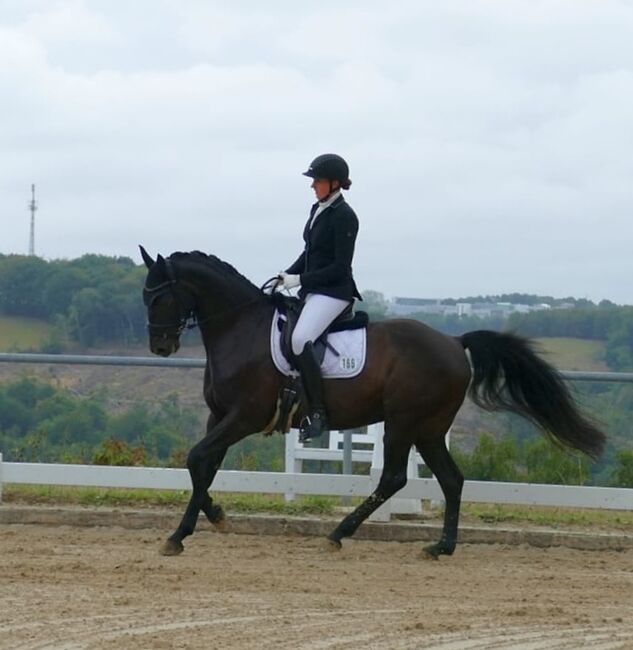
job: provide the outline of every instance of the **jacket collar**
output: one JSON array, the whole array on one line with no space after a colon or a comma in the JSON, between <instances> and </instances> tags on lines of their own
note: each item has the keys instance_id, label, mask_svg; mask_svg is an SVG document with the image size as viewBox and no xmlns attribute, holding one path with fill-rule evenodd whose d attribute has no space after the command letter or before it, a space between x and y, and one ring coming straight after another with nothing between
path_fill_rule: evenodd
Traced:
<instances>
[{"instance_id":1,"label":"jacket collar","mask_svg":"<svg viewBox=\"0 0 633 650\"><path fill-rule=\"evenodd\" d=\"M319 201L319 205L324 209L332 205L340 198L342 198L342 193L340 189L338 189L327 198L327 199L323 201Z\"/></svg>"},{"instance_id":2,"label":"jacket collar","mask_svg":"<svg viewBox=\"0 0 633 650\"><path fill-rule=\"evenodd\" d=\"M345 200L340 190L323 202L319 201L312 205L310 212L311 216L319 209L319 214L317 218L328 208L334 208L338 206L345 201Z\"/></svg>"}]
</instances>

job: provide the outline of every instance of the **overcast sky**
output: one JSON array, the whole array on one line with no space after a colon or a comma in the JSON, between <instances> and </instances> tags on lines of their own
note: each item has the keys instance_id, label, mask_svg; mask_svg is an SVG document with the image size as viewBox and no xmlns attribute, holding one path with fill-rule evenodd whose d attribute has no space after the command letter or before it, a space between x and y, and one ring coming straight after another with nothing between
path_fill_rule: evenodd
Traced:
<instances>
[{"instance_id":1,"label":"overcast sky","mask_svg":"<svg viewBox=\"0 0 633 650\"><path fill-rule=\"evenodd\" d=\"M140 262L137 245L142 242L152 254L198 249L219 255L258 284L290 264L302 249L301 235L313 194L301 173L315 155L333 150L349 160L353 185L346 197L361 219L354 266L358 286L391 296L451 297L516 291L633 304L633 2L609 0L318 1L218 2L195 0L0 0L0 254L28 252L30 184L37 184L36 253L46 258L74 258L87 252L128 256Z\"/></svg>"}]
</instances>

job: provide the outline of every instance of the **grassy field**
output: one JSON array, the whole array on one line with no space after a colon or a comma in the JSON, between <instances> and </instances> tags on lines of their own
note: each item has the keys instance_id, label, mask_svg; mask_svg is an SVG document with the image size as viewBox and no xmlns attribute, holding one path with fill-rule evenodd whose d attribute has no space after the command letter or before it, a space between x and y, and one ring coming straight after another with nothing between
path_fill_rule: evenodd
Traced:
<instances>
[{"instance_id":1,"label":"grassy field","mask_svg":"<svg viewBox=\"0 0 633 650\"><path fill-rule=\"evenodd\" d=\"M5 316L0 316L0 351L4 352L13 351L27 351L39 349L42 344L49 340L53 329L51 325L44 321L36 319L19 317Z\"/></svg>"},{"instance_id":2,"label":"grassy field","mask_svg":"<svg viewBox=\"0 0 633 650\"><path fill-rule=\"evenodd\" d=\"M604 362L605 342L573 338L541 338L536 341L548 360L556 367L563 370L606 371L610 370Z\"/></svg>"},{"instance_id":3,"label":"grassy field","mask_svg":"<svg viewBox=\"0 0 633 650\"><path fill-rule=\"evenodd\" d=\"M73 487L6 484L3 493L3 502L27 505L78 505L89 507L174 508L178 510L183 509L190 496L190 491ZM481 523L496 525L530 525L556 527L562 526L596 529L613 529L630 531L633 526L633 511L617 511L592 509L465 503L462 506L462 522L474 524ZM315 496L302 496L291 502L285 502L283 495L222 493L215 496L227 512L246 513L264 513L286 515L308 515L337 516L341 514L341 501L338 497ZM440 523L443 515L443 508L424 505L424 520ZM363 499L353 498L353 506L358 505Z\"/></svg>"}]
</instances>

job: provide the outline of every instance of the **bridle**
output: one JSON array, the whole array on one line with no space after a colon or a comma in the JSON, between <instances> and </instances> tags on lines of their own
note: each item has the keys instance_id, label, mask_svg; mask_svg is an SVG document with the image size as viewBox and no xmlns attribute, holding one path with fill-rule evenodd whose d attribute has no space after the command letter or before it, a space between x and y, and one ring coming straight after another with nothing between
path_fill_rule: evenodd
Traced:
<instances>
[{"instance_id":1,"label":"bridle","mask_svg":"<svg viewBox=\"0 0 633 650\"><path fill-rule=\"evenodd\" d=\"M148 320L147 325L150 335L162 335L164 338L167 334L166 330L173 329L176 337L179 337L185 329L192 329L199 325L200 321L199 322L195 304L189 307L185 305L180 294L176 291L177 281L171 261L168 257L164 260L167 279L161 283L152 287L148 287L146 283L143 289L143 299L145 304L149 309L154 302L168 293L170 293L175 303L178 307L179 315L179 321L163 324L153 323Z\"/></svg>"}]
</instances>

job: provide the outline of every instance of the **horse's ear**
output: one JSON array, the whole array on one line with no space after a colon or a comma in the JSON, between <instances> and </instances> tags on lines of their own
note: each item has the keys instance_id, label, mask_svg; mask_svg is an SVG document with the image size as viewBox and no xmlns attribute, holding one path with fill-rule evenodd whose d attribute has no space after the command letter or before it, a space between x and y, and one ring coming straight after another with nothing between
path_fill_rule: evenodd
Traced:
<instances>
[{"instance_id":1,"label":"horse's ear","mask_svg":"<svg viewBox=\"0 0 633 650\"><path fill-rule=\"evenodd\" d=\"M139 245L139 247L142 257L143 260L148 269L154 264L154 261L142 245Z\"/></svg>"},{"instance_id":2,"label":"horse's ear","mask_svg":"<svg viewBox=\"0 0 633 650\"><path fill-rule=\"evenodd\" d=\"M159 268L164 270L166 265L165 260L161 254L158 254L156 259L156 263L158 267Z\"/></svg>"}]
</instances>

